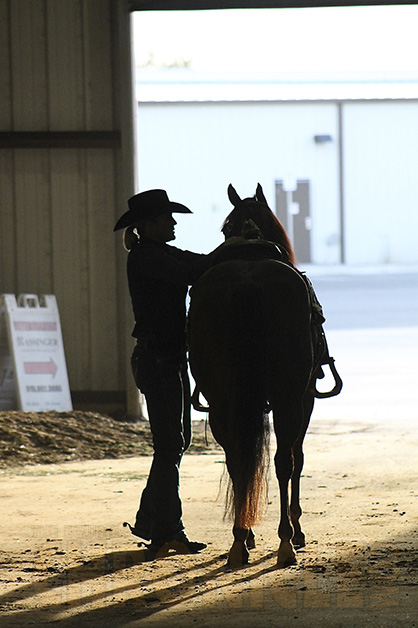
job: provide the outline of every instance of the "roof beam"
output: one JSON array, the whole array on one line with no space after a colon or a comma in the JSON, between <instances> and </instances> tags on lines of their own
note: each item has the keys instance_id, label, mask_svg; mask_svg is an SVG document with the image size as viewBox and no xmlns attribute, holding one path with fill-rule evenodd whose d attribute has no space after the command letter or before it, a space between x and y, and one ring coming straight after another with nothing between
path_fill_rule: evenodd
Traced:
<instances>
[{"instance_id":1,"label":"roof beam","mask_svg":"<svg viewBox=\"0 0 418 628\"><path fill-rule=\"evenodd\" d=\"M390 0L389 2L380 0L272 0L220 0L216 1L204 0L129 0L129 7L130 11L159 11L182 10L237 9L288 8L342 7L348 6L393 5L414 5L418 4L417 0Z\"/></svg>"},{"instance_id":2,"label":"roof beam","mask_svg":"<svg viewBox=\"0 0 418 628\"><path fill-rule=\"evenodd\" d=\"M6 149L19 148L119 148L121 144L121 136L120 131L82 131L80 132L64 131L62 132L0 132L0 148Z\"/></svg>"}]
</instances>

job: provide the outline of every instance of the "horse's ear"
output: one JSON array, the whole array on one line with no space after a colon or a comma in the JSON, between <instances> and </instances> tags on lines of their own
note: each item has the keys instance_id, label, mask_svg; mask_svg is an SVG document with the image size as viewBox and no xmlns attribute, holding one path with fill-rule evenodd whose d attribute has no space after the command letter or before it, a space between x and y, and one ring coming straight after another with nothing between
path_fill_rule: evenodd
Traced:
<instances>
[{"instance_id":1,"label":"horse's ear","mask_svg":"<svg viewBox=\"0 0 418 628\"><path fill-rule=\"evenodd\" d=\"M261 185L258 182L256 190L256 199L257 201L265 204L268 206L268 204L263 192Z\"/></svg>"},{"instance_id":2,"label":"horse's ear","mask_svg":"<svg viewBox=\"0 0 418 628\"><path fill-rule=\"evenodd\" d=\"M228 197L230 201L234 207L241 203L241 199L232 185L233 184L229 184L228 189Z\"/></svg>"}]
</instances>

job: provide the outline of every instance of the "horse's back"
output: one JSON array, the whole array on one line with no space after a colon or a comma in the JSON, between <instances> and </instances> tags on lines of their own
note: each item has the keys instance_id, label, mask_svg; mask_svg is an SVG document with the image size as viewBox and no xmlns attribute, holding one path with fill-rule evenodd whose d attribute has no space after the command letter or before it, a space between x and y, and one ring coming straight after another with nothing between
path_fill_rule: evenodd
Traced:
<instances>
[{"instance_id":1,"label":"horse's back","mask_svg":"<svg viewBox=\"0 0 418 628\"><path fill-rule=\"evenodd\" d=\"M217 327L221 320L228 329L228 320L232 326L231 316L233 304L240 298L245 299L242 304L244 308L254 303L258 306L255 310L261 315L266 307L266 323L279 330L289 325L296 318L303 327L309 330L310 311L309 298L306 285L300 274L287 264L272 259L264 259L256 262L241 260L228 261L214 266L202 276L192 290L189 314L190 330L193 335L194 327L205 323L210 327Z\"/></svg>"},{"instance_id":2,"label":"horse's back","mask_svg":"<svg viewBox=\"0 0 418 628\"><path fill-rule=\"evenodd\" d=\"M224 300L228 300L238 284L255 282L264 290L279 290L284 287L303 301L307 296L306 286L300 274L291 266L277 260L269 259L261 259L257 261L241 259L233 259L215 265L204 274L193 287L192 292L191 308L198 308L203 301L209 301L215 294Z\"/></svg>"}]
</instances>

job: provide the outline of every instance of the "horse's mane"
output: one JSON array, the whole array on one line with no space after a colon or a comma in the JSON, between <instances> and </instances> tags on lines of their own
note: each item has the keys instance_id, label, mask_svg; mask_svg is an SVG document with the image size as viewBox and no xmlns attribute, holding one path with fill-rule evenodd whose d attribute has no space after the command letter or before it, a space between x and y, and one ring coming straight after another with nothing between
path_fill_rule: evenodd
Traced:
<instances>
[{"instance_id":1,"label":"horse's mane","mask_svg":"<svg viewBox=\"0 0 418 628\"><path fill-rule=\"evenodd\" d=\"M233 236L242 236L244 225L249 230L253 229L255 236L270 241L275 242L287 255L291 264L296 265L295 255L289 239L283 226L269 207L265 198L260 184L258 184L255 196L249 198L241 199L231 184L228 188L228 196L234 208L226 218L222 227L222 232L227 239Z\"/></svg>"}]
</instances>

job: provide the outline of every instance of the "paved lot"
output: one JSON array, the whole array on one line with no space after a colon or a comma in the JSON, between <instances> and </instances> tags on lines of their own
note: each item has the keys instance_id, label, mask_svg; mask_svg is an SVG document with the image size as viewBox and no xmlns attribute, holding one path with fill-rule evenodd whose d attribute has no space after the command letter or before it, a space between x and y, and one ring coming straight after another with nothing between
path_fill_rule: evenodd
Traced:
<instances>
[{"instance_id":1,"label":"paved lot","mask_svg":"<svg viewBox=\"0 0 418 628\"><path fill-rule=\"evenodd\" d=\"M415 392L418 367L418 269L410 267L346 268L323 269L316 267L307 271L313 282L327 319L325 326L331 351L344 381L343 393L338 397L317 403L316 412L322 417L332 417L336 420L356 420L377 424L384 422L386 426L396 428L403 424L409 425L418 418L418 411Z\"/></svg>"},{"instance_id":2,"label":"paved lot","mask_svg":"<svg viewBox=\"0 0 418 628\"><path fill-rule=\"evenodd\" d=\"M326 329L365 329L411 327L418 327L418 268L401 266L355 267L334 266L332 267L310 267L306 269L307 275L311 278L319 299L323 306L327 320Z\"/></svg>"}]
</instances>

